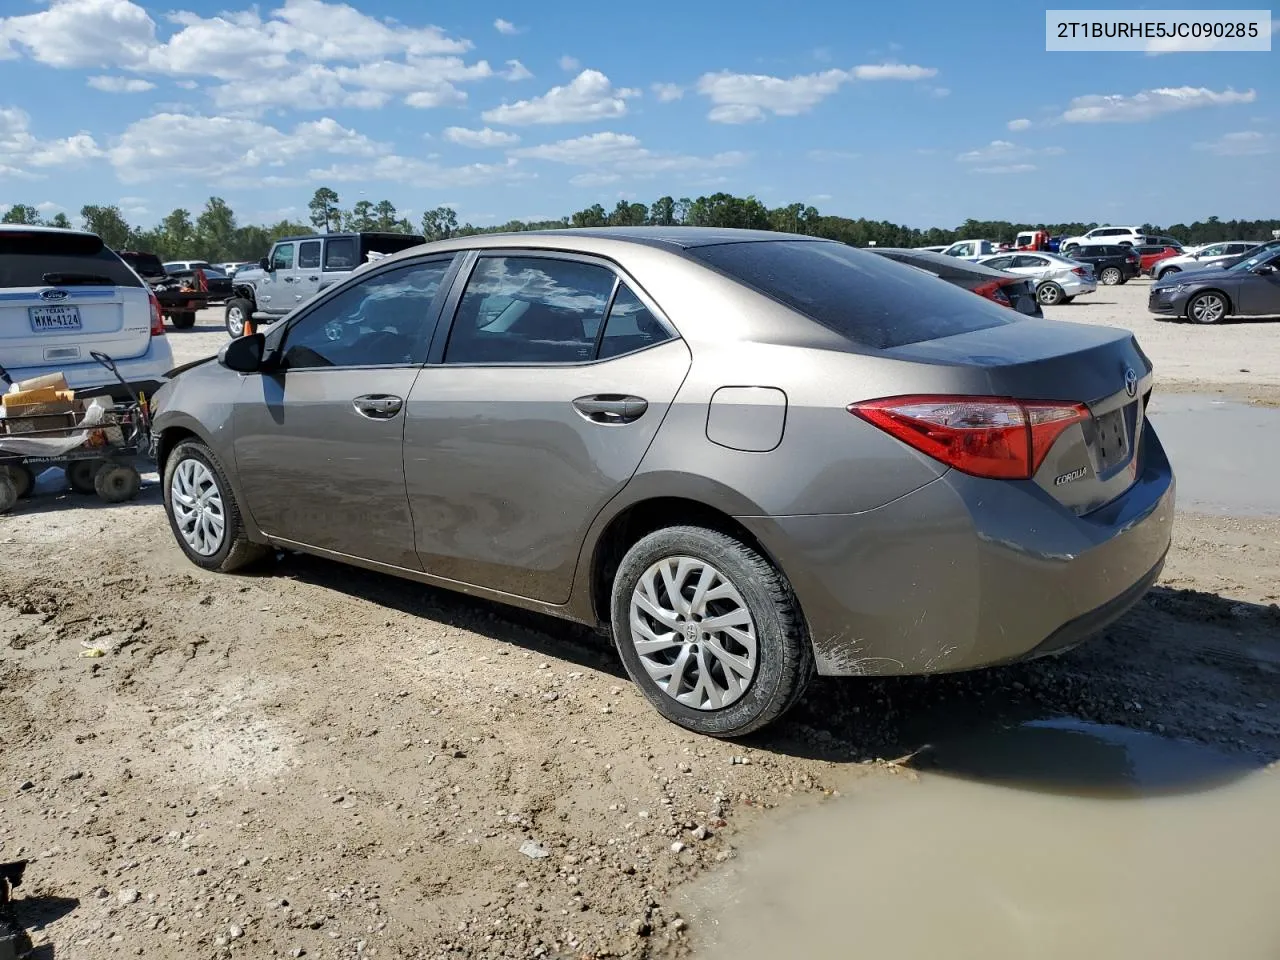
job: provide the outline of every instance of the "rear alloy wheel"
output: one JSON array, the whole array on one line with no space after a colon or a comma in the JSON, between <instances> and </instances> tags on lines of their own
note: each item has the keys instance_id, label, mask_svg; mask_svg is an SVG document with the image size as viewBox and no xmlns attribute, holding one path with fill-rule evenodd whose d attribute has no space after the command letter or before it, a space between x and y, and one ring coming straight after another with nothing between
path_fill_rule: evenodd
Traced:
<instances>
[{"instance_id":1,"label":"rear alloy wheel","mask_svg":"<svg viewBox=\"0 0 1280 960\"><path fill-rule=\"evenodd\" d=\"M685 526L662 529L642 539L625 555L613 582L611 611L614 640L629 675L651 703L666 719L695 732L721 737L741 736L768 725L796 703L814 673L809 635L793 594L783 575L754 549L734 538L706 528Z\"/></svg>"},{"instance_id":2,"label":"rear alloy wheel","mask_svg":"<svg viewBox=\"0 0 1280 960\"><path fill-rule=\"evenodd\" d=\"M172 324L175 329L191 329L195 324L197 314L193 311L184 311L172 314Z\"/></svg>"},{"instance_id":3,"label":"rear alloy wheel","mask_svg":"<svg viewBox=\"0 0 1280 960\"><path fill-rule=\"evenodd\" d=\"M238 298L228 301L225 312L225 324L228 334L233 338L240 338L244 333L246 323L252 318L253 306L249 300L242 298Z\"/></svg>"},{"instance_id":4,"label":"rear alloy wheel","mask_svg":"<svg viewBox=\"0 0 1280 960\"><path fill-rule=\"evenodd\" d=\"M1049 306L1056 305L1063 301L1065 293L1062 287L1054 281L1046 281L1037 288L1037 298L1042 305Z\"/></svg>"},{"instance_id":5,"label":"rear alloy wheel","mask_svg":"<svg viewBox=\"0 0 1280 960\"><path fill-rule=\"evenodd\" d=\"M1105 285L1115 285L1123 282L1123 275L1119 268L1113 266L1111 267L1105 267L1101 272L1099 278L1100 282Z\"/></svg>"},{"instance_id":6,"label":"rear alloy wheel","mask_svg":"<svg viewBox=\"0 0 1280 960\"><path fill-rule=\"evenodd\" d=\"M249 540L245 532L238 505L220 464L210 449L198 440L187 440L178 444L166 462L163 483L164 504L173 531L180 547L192 562L208 570L231 572L251 564L267 553L266 548Z\"/></svg>"},{"instance_id":7,"label":"rear alloy wheel","mask_svg":"<svg viewBox=\"0 0 1280 960\"><path fill-rule=\"evenodd\" d=\"M1212 324L1217 322L1227 315L1229 307L1225 296L1215 291L1210 291L1195 296L1188 303L1186 309L1186 317L1194 323L1203 324Z\"/></svg>"}]
</instances>

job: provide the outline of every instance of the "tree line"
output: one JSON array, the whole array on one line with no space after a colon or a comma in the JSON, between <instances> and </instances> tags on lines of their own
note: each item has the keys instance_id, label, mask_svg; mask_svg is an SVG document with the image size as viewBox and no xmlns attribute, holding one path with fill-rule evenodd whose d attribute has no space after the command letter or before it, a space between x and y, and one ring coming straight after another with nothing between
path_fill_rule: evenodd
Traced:
<instances>
[{"instance_id":1,"label":"tree line","mask_svg":"<svg viewBox=\"0 0 1280 960\"><path fill-rule=\"evenodd\" d=\"M178 207L151 228L133 227L115 205L86 205L80 209L80 221L113 249L152 251L164 259L203 259L215 262L257 260L280 237L318 232L353 231L416 232L430 240L487 233L591 227L644 225L743 228L794 233L837 240L856 246L868 245L910 247L950 243L960 239L985 239L1007 242L1022 230L1043 229L1053 235L1077 235L1099 225L1095 223L1026 223L968 220L953 229L935 227L920 229L889 222L824 214L812 205L797 203L770 208L753 196L741 197L722 192L693 199L664 196L648 204L619 200L610 211L598 203L558 219L533 222L514 220L496 226L459 225L455 210L442 206L424 212L416 225L400 215L392 201L360 201L344 209L337 191L321 186L308 203L309 223L284 220L271 225L239 224L232 208L220 197L210 197L198 215ZM1143 231L1177 238L1187 245L1235 239L1268 239L1280 226L1280 220L1227 220L1211 217L1204 221L1168 225L1142 224ZM20 202L10 207L0 219L7 223L73 226L64 212L44 220L36 208Z\"/></svg>"}]
</instances>

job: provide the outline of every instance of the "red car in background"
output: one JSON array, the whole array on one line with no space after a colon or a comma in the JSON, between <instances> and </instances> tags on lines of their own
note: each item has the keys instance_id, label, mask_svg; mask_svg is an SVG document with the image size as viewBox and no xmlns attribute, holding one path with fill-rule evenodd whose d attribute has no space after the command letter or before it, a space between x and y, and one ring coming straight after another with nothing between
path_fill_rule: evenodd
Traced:
<instances>
[{"instance_id":1,"label":"red car in background","mask_svg":"<svg viewBox=\"0 0 1280 960\"><path fill-rule=\"evenodd\" d=\"M1137 251L1140 259L1139 272L1143 275L1152 275L1155 264L1164 259L1182 254L1183 250L1181 246L1165 244L1138 246Z\"/></svg>"}]
</instances>

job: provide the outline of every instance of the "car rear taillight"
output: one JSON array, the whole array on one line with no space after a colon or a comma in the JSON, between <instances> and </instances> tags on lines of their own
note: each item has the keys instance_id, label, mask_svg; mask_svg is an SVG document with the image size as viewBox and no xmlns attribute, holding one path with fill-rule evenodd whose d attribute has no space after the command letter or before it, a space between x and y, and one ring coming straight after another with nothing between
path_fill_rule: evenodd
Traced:
<instances>
[{"instance_id":1,"label":"car rear taillight","mask_svg":"<svg viewBox=\"0 0 1280 960\"><path fill-rule=\"evenodd\" d=\"M151 336L160 336L165 335L164 319L158 299L154 292L149 292L149 296L150 318L151 322L150 331Z\"/></svg>"},{"instance_id":2,"label":"car rear taillight","mask_svg":"<svg viewBox=\"0 0 1280 960\"><path fill-rule=\"evenodd\" d=\"M982 284L974 288L973 292L983 297L1010 308L1012 305L1007 295L1002 288L1004 284L1002 281L997 280Z\"/></svg>"},{"instance_id":3,"label":"car rear taillight","mask_svg":"<svg viewBox=\"0 0 1280 960\"><path fill-rule=\"evenodd\" d=\"M1000 479L1028 479L1036 473L1051 447L1066 429L1089 418L1088 407L1079 404L974 396L945 396L917 395L881 399L852 404L848 411L924 453L956 469L975 476Z\"/></svg>"},{"instance_id":4,"label":"car rear taillight","mask_svg":"<svg viewBox=\"0 0 1280 960\"><path fill-rule=\"evenodd\" d=\"M1082 267L1077 267L1072 270L1072 273L1080 276L1084 278L1087 274L1086 268Z\"/></svg>"}]
</instances>

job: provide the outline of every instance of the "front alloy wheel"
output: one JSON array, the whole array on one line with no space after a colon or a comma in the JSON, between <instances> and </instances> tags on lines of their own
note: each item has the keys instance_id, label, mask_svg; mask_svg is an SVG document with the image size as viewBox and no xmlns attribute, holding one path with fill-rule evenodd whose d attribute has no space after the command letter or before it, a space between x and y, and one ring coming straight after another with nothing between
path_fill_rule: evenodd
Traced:
<instances>
[{"instance_id":1,"label":"front alloy wheel","mask_svg":"<svg viewBox=\"0 0 1280 960\"><path fill-rule=\"evenodd\" d=\"M208 465L191 457L180 462L171 479L170 492L175 525L180 536L189 548L201 556L210 557L221 547L226 531L225 507L217 481Z\"/></svg>"},{"instance_id":2,"label":"front alloy wheel","mask_svg":"<svg viewBox=\"0 0 1280 960\"><path fill-rule=\"evenodd\" d=\"M1228 307L1225 297L1221 294L1214 292L1207 292L1194 297L1187 305L1187 317L1195 323L1204 324L1211 324L1217 322L1227 315Z\"/></svg>"}]
</instances>

